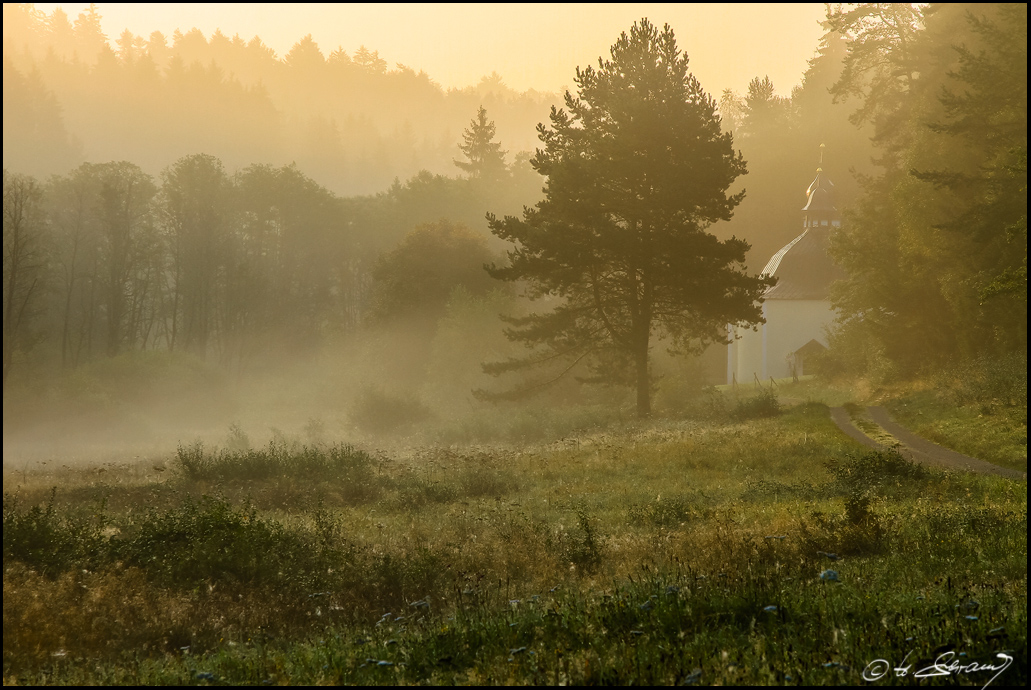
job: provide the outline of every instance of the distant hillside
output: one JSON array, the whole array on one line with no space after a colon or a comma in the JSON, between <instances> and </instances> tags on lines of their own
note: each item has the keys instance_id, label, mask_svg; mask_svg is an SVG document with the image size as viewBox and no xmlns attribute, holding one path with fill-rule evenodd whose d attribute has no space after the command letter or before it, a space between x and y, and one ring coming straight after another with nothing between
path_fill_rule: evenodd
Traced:
<instances>
[{"instance_id":1,"label":"distant hillside","mask_svg":"<svg viewBox=\"0 0 1031 690\"><path fill-rule=\"evenodd\" d=\"M536 148L536 123L546 120L551 105L560 102L557 94L512 91L495 72L473 87L445 90L424 72L398 63L392 70L378 52L361 46L352 56L340 49L327 54L307 35L281 59L257 37L249 41L217 31L207 38L197 29L167 37L156 31L145 37L123 32L112 51L100 26L100 15L91 7L73 21L59 8L48 16L29 5L3 5L4 107L4 167L40 176L63 172L83 161L131 160L153 175L182 156L203 151L221 158L231 169L254 163L286 164L294 162L315 180L342 196L382 191L396 178L407 179L420 170L452 175L462 132L481 105L486 106L504 148L512 153Z\"/></svg>"}]
</instances>

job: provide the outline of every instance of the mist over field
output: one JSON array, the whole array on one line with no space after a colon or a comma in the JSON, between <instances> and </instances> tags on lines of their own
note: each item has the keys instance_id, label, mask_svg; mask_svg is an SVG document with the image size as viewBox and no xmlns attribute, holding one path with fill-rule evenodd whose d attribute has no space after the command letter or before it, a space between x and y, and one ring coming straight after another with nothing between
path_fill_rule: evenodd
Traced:
<instances>
[{"instance_id":1,"label":"mist over field","mask_svg":"<svg viewBox=\"0 0 1031 690\"><path fill-rule=\"evenodd\" d=\"M275 428L295 435L311 419L344 438L356 432L345 410L366 388L432 406L441 421L480 407L470 390L488 385L478 367L492 356L517 354L500 334L500 324L476 309L519 312L517 294L480 271L510 247L489 233L483 216L515 214L539 201L544 180L527 163L539 143L535 129L562 94L510 89L495 70L473 87L444 89L416 66L392 65L372 47L328 50L305 36L279 57L258 36L246 41L227 27L206 36L197 29L105 36L101 9L87 9L77 16L8 4L4 10L4 166L10 175L33 175L39 186L25 192L46 233L46 274L32 292L31 316L5 347L5 449L18 454L30 448L103 447L102 439L167 447L170 441L200 438L217 442L232 423L263 439ZM747 119L745 95L725 91L720 102L727 130L742 127L737 140L749 154L748 195L733 219L712 227L719 237L744 236L756 266L796 233L798 210L821 143L829 141L845 199L856 192L847 166L865 166L869 153L847 122L848 107L832 105L826 90L841 70L842 40L828 33L793 101L776 94L770 81L753 83ZM424 286L415 281L405 313L413 319L410 334L397 315L376 321L374 304L387 283L375 279L375 266L420 224L446 221L463 225L487 245L472 254L447 256L423 271L466 260L436 277L432 307L419 303ZM486 113L477 136L489 135L498 169L474 169L460 146L482 107ZM177 284L184 250L208 254L214 264L197 268L199 313L188 315L191 286ZM713 351L704 363L672 363L673 370L691 369L690 387L721 381L720 355ZM212 221L184 246L183 212L174 203L201 204ZM435 326L456 288L479 303L454 304L448 332ZM203 200L176 201L192 184L207 188ZM768 135L778 119L794 109L791 128ZM459 381L445 401L434 387Z\"/></svg>"},{"instance_id":2,"label":"mist over field","mask_svg":"<svg viewBox=\"0 0 1031 690\"><path fill-rule=\"evenodd\" d=\"M963 653L982 664L948 671L959 682L1026 678L1027 6L1010 4L872 4L809 6L302 6L182 6L171 30L169 8L5 4L3 10L3 228L4 683L848 684L881 680L896 661Z\"/></svg>"},{"instance_id":3,"label":"mist over field","mask_svg":"<svg viewBox=\"0 0 1031 690\"><path fill-rule=\"evenodd\" d=\"M331 49L304 35L280 56L257 36L244 40L227 25L207 35L196 29L106 35L102 9L88 7L76 16L9 3L4 9L5 318L5 448L109 438L167 444L171 437L216 439L233 423L264 439L272 428L295 435L311 419L344 438L359 432L346 409L368 390L434 409L437 421L497 410L471 395L493 382L480 365L521 355L489 313L523 316L536 308L521 284L490 279L481 266L504 263L513 244L488 227L485 214L517 215L540 201L548 177L530 163L541 143L536 129L563 100L562 93L511 89L498 71L488 71L474 86L444 88L419 67L392 64L373 47ZM874 64L881 54L900 59L889 38L860 50L851 43L880 20L860 11L846 21L826 19L805 71L790 89L757 72L745 92L701 84L745 165L726 185L733 209L700 225L723 242L736 237L747 243L744 267L754 275L799 232L808 186L818 167L833 189L833 202L848 231L835 234L834 256L852 277L837 288L836 369L912 372L924 364L1019 347L1025 323L1019 287L1025 275L1019 252L1019 214L1020 180L991 172L1010 169L1013 116L1019 120L1020 84L974 80L993 60L927 31L927 61L940 54L953 62L914 72L920 90L889 82ZM685 400L706 385L727 382L722 345L694 327L688 349L705 356L667 359L660 344L650 378L659 394ZM622 404L619 383L604 390L568 384L555 403ZM958 9L928 14L973 42L985 40L997 24L971 24ZM996 137L970 129L983 93L1000 91ZM919 223L895 223L884 188L909 190L895 203L937 208ZM439 237L424 237L422 266L399 256L408 236L429 223ZM885 259L864 248L893 243L899 251ZM976 232L940 231L952 219ZM950 198L950 181L963 180L965 192ZM720 60L703 52L703 67Z\"/></svg>"},{"instance_id":4,"label":"mist over field","mask_svg":"<svg viewBox=\"0 0 1031 690\"><path fill-rule=\"evenodd\" d=\"M492 69L473 86L445 88L417 66L393 65L373 47L331 49L304 35L280 56L257 36L245 40L228 25L206 35L196 28L106 35L102 9L90 6L77 15L12 3L4 6L4 462L61 454L85 458L166 451L178 442L224 443L229 427L245 430L256 443L314 428L340 441L416 433L423 438L467 438L518 411L587 405L621 417L636 388L651 388L664 415L728 376L722 333L706 329L719 322L759 329L761 315L675 298L671 308L696 320L654 332L630 318L625 329L647 335L645 359L622 348L620 324L601 323L611 341L589 356L540 332L527 361L555 362L536 374L501 366L528 355L502 320L546 312L571 298L567 286L533 282L530 273L499 280L482 269L513 260L505 253L526 244L486 219L516 216L546 199L548 170L537 128L555 107L570 109L560 92L514 90ZM877 27L877 11L828 16L804 72L790 90L758 72L745 92L699 84L728 143L743 164L724 179L711 165L706 174L725 189L726 209L696 211L692 224L723 242L744 240L741 270L754 276L799 233L814 175L825 180L845 229L832 235L832 254L850 277L835 288L825 369L829 372L871 372L887 380L966 358L1019 350L1024 340L1020 99L1020 79L979 80L998 57L977 53L999 23L977 23L960 8L929 12L941 26L914 24L932 68L911 69L914 87L895 83L876 65L880 55L902 60L889 37L861 49L856 38ZM706 208L689 195L698 182L677 180L672 203ZM998 101L988 133L977 131L977 106ZM688 275L685 251L670 243L665 249ZM952 27L974 47L955 49L945 27ZM539 392L506 403L496 396L507 390ZM907 205L932 211L906 221ZM766 364L740 381L767 377ZM647 129L631 146L646 146Z\"/></svg>"}]
</instances>

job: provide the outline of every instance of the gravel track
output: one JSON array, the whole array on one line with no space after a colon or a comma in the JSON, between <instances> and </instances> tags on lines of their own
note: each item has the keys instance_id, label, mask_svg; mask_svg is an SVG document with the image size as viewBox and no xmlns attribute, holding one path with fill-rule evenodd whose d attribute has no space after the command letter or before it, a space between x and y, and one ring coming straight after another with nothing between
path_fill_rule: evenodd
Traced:
<instances>
[{"instance_id":1,"label":"gravel track","mask_svg":"<svg viewBox=\"0 0 1031 690\"><path fill-rule=\"evenodd\" d=\"M920 464L954 470L962 470L1026 480L1026 473L992 464L937 445L915 434L896 423L884 408L877 406L866 408L871 419L885 431L900 441L902 445L900 451L906 457ZM884 449L888 447L876 441L854 425L848 412L842 407L831 407L831 418L843 432L861 444L877 449Z\"/></svg>"}]
</instances>

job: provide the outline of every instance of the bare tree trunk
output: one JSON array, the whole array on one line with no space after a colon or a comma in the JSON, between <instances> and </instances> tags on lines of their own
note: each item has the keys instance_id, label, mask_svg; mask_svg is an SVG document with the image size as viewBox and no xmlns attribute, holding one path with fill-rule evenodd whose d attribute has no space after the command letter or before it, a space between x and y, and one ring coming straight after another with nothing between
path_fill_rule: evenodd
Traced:
<instances>
[{"instance_id":1,"label":"bare tree trunk","mask_svg":"<svg viewBox=\"0 0 1031 690\"><path fill-rule=\"evenodd\" d=\"M4 170L3 181L3 267L4 271L3 298L3 368L1 385L5 388L13 364L15 351L21 346L33 314L34 303L38 296L43 265L41 239L42 223L37 221L36 216L40 211L41 192L37 183L33 178L20 175L10 175Z\"/></svg>"}]
</instances>

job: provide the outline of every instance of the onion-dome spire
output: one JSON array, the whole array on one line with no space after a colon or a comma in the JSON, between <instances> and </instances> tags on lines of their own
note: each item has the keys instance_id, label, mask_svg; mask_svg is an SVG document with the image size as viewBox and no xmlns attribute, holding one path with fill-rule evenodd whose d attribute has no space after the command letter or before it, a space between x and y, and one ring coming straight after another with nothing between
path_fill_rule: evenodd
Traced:
<instances>
[{"instance_id":1,"label":"onion-dome spire","mask_svg":"<svg viewBox=\"0 0 1031 690\"><path fill-rule=\"evenodd\" d=\"M816 176L810 184L806 191L807 201L802 210L806 213L805 218L805 227L835 226L839 225L839 217L837 208L833 205L833 196L834 184L823 172L823 161L825 144L820 144L820 165L817 169Z\"/></svg>"}]
</instances>

